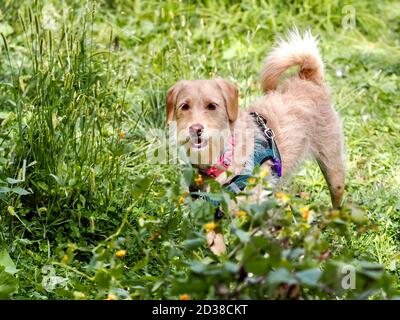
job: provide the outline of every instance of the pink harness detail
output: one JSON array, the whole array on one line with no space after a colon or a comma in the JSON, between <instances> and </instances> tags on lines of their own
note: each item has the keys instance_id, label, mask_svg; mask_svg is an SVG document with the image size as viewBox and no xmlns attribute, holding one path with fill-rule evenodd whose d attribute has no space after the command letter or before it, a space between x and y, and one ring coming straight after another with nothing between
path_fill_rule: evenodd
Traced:
<instances>
[{"instance_id":1,"label":"pink harness detail","mask_svg":"<svg viewBox=\"0 0 400 320\"><path fill-rule=\"evenodd\" d=\"M230 139L228 148L226 149L224 153L220 158L217 164L210 167L201 171L206 175L215 178L227 170L230 165L232 161L234 152L234 148L236 143L234 136L232 135Z\"/></svg>"}]
</instances>

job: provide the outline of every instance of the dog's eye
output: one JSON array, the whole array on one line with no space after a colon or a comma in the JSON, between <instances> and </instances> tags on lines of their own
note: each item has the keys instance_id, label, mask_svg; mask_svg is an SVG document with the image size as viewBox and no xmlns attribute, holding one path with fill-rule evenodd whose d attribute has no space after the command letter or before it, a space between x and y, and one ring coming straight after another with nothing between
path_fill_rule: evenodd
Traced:
<instances>
[{"instance_id":1,"label":"dog's eye","mask_svg":"<svg viewBox=\"0 0 400 320\"><path fill-rule=\"evenodd\" d=\"M190 108L188 104L184 103L180 105L179 109L185 111L189 110L189 108Z\"/></svg>"},{"instance_id":2,"label":"dog's eye","mask_svg":"<svg viewBox=\"0 0 400 320\"><path fill-rule=\"evenodd\" d=\"M215 110L217 107L217 105L213 103L211 103L207 105L207 109L213 111L211 110Z\"/></svg>"}]
</instances>

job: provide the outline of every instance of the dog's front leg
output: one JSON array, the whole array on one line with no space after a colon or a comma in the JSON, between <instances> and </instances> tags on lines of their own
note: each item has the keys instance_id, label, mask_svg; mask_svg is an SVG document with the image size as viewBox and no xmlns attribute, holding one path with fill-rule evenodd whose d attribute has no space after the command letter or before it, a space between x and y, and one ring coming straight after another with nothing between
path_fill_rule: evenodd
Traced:
<instances>
[{"instance_id":1,"label":"dog's front leg","mask_svg":"<svg viewBox=\"0 0 400 320\"><path fill-rule=\"evenodd\" d=\"M206 236L207 240L207 243L211 251L216 255L218 255L225 254L227 250L225 242L223 233L222 232L222 227L218 226L216 229L211 231L207 232ZM237 211L237 205L234 201L230 201L228 205L228 212L233 212Z\"/></svg>"},{"instance_id":2,"label":"dog's front leg","mask_svg":"<svg viewBox=\"0 0 400 320\"><path fill-rule=\"evenodd\" d=\"M211 251L216 255L220 255L226 253L226 246L222 232L209 231L206 236L208 245Z\"/></svg>"},{"instance_id":3,"label":"dog's front leg","mask_svg":"<svg viewBox=\"0 0 400 320\"><path fill-rule=\"evenodd\" d=\"M209 231L206 235L208 245L211 251L216 255L226 254L226 246L223 234L219 227L214 231ZM253 201L254 202L258 203L264 200L270 196L271 192L264 190L262 184L259 184L253 191L251 196ZM238 204L233 201L229 203L229 212L237 212L239 209ZM248 200L248 196L244 197L238 197L239 201L243 201Z\"/></svg>"}]
</instances>

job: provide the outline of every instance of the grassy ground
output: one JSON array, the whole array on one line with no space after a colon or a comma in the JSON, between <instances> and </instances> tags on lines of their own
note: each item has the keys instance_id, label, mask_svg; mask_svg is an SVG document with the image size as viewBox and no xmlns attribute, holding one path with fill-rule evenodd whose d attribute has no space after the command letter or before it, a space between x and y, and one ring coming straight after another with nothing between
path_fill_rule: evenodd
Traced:
<instances>
[{"instance_id":1,"label":"grassy ground","mask_svg":"<svg viewBox=\"0 0 400 320\"><path fill-rule=\"evenodd\" d=\"M258 74L265 55L276 37L295 24L300 29L310 28L320 39L320 47L326 66L327 81L331 87L335 105L343 119L347 153L346 203L353 216L365 214L370 223L362 230L350 223L345 237L328 230L316 237L325 244L319 250L337 257L379 263L391 280L372 277L367 283L376 281L378 287L390 282L394 289L398 287L399 266L400 168L399 154L400 142L400 4L395 1L294 1L289 5L281 1L259 2L204 1L195 5L194 2L89 1L82 6L81 1L34 1L30 2L3 0L0 5L0 99L1 122L0 153L1 204L0 221L0 281L9 285L0 288L0 296L29 299L64 298L176 298L184 292L194 297L234 297L221 289L245 298L269 298L277 296L259 280L259 291L243 290L236 277L244 267L269 279L280 270L330 269L323 263L310 260L310 264L287 264L287 258L269 264L268 271L242 262L249 249L221 260L210 256L203 242L202 224L211 219L208 211L186 199L187 204L182 206L181 167L146 163L144 153L149 143L145 136L151 128L164 128L165 91L180 78L227 77L239 86L241 106L247 105L260 94ZM309 205L318 217L328 210L329 194L316 164L310 162L293 177L285 192L292 194L293 206L278 202L278 209L296 222L297 206ZM229 249L249 241L246 237L254 228L251 218L250 228L245 220L236 222L239 229L227 228ZM291 229L289 249L306 248L312 228L306 223L299 229ZM300 297L311 298L354 297L348 293L315 292L302 282ZM381 299L390 296L376 289L372 294ZM212 260L219 272L207 269ZM211 286L216 276L222 287ZM287 278L274 284L293 284ZM49 274L53 276L52 284L47 284ZM300 200L293 196L301 192Z\"/></svg>"}]
</instances>

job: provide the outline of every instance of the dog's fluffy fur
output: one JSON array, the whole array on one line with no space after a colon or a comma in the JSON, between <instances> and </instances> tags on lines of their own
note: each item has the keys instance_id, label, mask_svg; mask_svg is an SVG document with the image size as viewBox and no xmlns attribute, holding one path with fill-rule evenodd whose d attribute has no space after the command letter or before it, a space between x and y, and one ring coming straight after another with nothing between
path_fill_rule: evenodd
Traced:
<instances>
[{"instance_id":1,"label":"dog's fluffy fur","mask_svg":"<svg viewBox=\"0 0 400 320\"><path fill-rule=\"evenodd\" d=\"M278 46L268 56L262 72L262 84L265 95L251 107L265 115L276 134L276 140L282 156L284 173L288 175L307 154L311 154L317 161L329 186L333 207L337 208L341 205L344 188L345 172L343 154L343 138L340 120L330 101L330 94L324 83L324 77L323 64L317 46L317 42L309 31L302 38L297 31L291 31L286 41L280 40ZM283 72L293 66L299 66L299 73L278 85L278 81Z\"/></svg>"},{"instance_id":2,"label":"dog's fluffy fur","mask_svg":"<svg viewBox=\"0 0 400 320\"><path fill-rule=\"evenodd\" d=\"M238 138L232 163L228 169L237 175L254 151L249 143L254 134L259 134L255 128L254 119L249 115L249 111L256 111L264 116L275 133L275 138L281 154L283 175L287 177L306 155L311 155L317 160L329 187L333 208L339 208L343 198L345 173L343 161L343 140L340 120L330 101L330 94L324 82L323 63L318 50L316 40L308 31L302 36L295 30L290 32L286 40L280 40L277 45L267 57L261 75L263 94L248 110L237 110L238 93L235 86L223 79L208 80L182 81L169 90L167 97L167 122L176 119L178 131L183 132L186 140L190 138L188 132L192 124L201 123L204 127L204 135L213 128L220 132L224 131ZM283 73L295 65L300 68L296 74L279 83ZM225 184L230 178L225 173L216 179ZM217 110L212 111L207 108L210 102L216 102ZM188 110L183 111L178 107L183 103L188 105ZM263 165L269 169L268 164Z\"/></svg>"}]
</instances>

